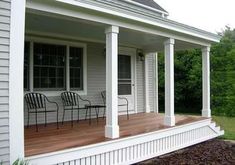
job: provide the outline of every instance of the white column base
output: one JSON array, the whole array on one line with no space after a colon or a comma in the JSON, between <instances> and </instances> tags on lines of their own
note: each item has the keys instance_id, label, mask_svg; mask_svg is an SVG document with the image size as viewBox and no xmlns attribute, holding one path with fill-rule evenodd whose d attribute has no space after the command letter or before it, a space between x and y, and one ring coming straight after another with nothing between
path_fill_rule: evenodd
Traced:
<instances>
[{"instance_id":1,"label":"white column base","mask_svg":"<svg viewBox=\"0 0 235 165\"><path fill-rule=\"evenodd\" d=\"M150 106L148 105L147 104L145 112L148 113L150 113Z\"/></svg>"},{"instance_id":2,"label":"white column base","mask_svg":"<svg viewBox=\"0 0 235 165\"><path fill-rule=\"evenodd\" d=\"M165 116L164 121L164 125L169 126L175 126L175 116Z\"/></svg>"},{"instance_id":3,"label":"white column base","mask_svg":"<svg viewBox=\"0 0 235 165\"><path fill-rule=\"evenodd\" d=\"M119 126L117 125L118 126L106 125L105 128L105 137L114 139L115 138L119 138Z\"/></svg>"},{"instance_id":4,"label":"white column base","mask_svg":"<svg viewBox=\"0 0 235 165\"><path fill-rule=\"evenodd\" d=\"M211 116L211 110L209 109L203 109L202 112L202 117L206 117L210 118Z\"/></svg>"}]
</instances>

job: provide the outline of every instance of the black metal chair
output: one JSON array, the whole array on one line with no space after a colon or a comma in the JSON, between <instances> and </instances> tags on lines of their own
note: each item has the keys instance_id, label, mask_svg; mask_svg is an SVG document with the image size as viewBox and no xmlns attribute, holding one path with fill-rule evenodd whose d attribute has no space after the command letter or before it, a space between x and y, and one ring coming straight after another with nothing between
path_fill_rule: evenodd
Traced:
<instances>
[{"instance_id":1,"label":"black metal chair","mask_svg":"<svg viewBox=\"0 0 235 165\"><path fill-rule=\"evenodd\" d=\"M129 103L127 98L123 97L118 97L118 99L123 100L127 103L122 104L118 104L118 106L126 106L127 110L126 109L127 113L127 118L129 121L129 112L128 105ZM103 117L104 119L106 108L106 91L102 91L101 93L102 99L105 107L104 110Z\"/></svg>"},{"instance_id":2,"label":"black metal chair","mask_svg":"<svg viewBox=\"0 0 235 165\"><path fill-rule=\"evenodd\" d=\"M62 125L64 121L65 111L71 111L71 126L73 126L73 113L74 111L78 111L78 117L77 122L79 122L79 111L85 109L86 111L86 116L87 114L87 110L86 105L91 105L91 102L88 100L81 98L81 96L76 93L72 92L63 92L62 94L61 92L61 97L63 104L63 110L64 108L63 112ZM84 107L80 107L80 100L87 103Z\"/></svg>"},{"instance_id":3,"label":"black metal chair","mask_svg":"<svg viewBox=\"0 0 235 165\"><path fill-rule=\"evenodd\" d=\"M56 112L57 114L57 129L59 128L58 123L58 113L59 107L57 103L55 102L50 101L44 94L38 93L32 93L34 92L25 94L25 101L27 106L28 112L28 116L27 127L29 127L29 123L30 113L34 113L35 114L36 130L38 133L38 123L37 119L38 113L45 113L45 127L47 124L47 113ZM50 110L47 109L47 102L56 105L56 109Z\"/></svg>"}]
</instances>

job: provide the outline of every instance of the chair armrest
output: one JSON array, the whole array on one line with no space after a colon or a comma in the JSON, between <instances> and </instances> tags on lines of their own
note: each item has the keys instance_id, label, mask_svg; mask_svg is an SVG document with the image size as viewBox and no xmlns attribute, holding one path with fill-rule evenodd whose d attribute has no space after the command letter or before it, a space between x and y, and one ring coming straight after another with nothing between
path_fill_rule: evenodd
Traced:
<instances>
[{"instance_id":1,"label":"chair armrest","mask_svg":"<svg viewBox=\"0 0 235 165\"><path fill-rule=\"evenodd\" d=\"M45 97L48 103L55 104L57 108L57 112L59 109L59 107L57 102L50 101L47 97Z\"/></svg>"},{"instance_id":2,"label":"chair armrest","mask_svg":"<svg viewBox=\"0 0 235 165\"><path fill-rule=\"evenodd\" d=\"M118 99L125 100L128 105L128 99L124 97L118 97Z\"/></svg>"},{"instance_id":3,"label":"chair armrest","mask_svg":"<svg viewBox=\"0 0 235 165\"><path fill-rule=\"evenodd\" d=\"M79 96L80 100L85 101L83 102L88 102L91 107L91 101L87 99L84 99Z\"/></svg>"}]
</instances>

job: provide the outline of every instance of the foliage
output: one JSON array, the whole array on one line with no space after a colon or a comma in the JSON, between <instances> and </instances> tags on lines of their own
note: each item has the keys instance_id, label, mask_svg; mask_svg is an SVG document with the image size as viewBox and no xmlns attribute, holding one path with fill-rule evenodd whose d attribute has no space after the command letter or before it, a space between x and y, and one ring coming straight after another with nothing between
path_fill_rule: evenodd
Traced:
<instances>
[{"instance_id":1,"label":"foliage","mask_svg":"<svg viewBox=\"0 0 235 165\"><path fill-rule=\"evenodd\" d=\"M30 164L26 161L22 159L18 159L12 164L15 165L28 165Z\"/></svg>"},{"instance_id":2,"label":"foliage","mask_svg":"<svg viewBox=\"0 0 235 165\"><path fill-rule=\"evenodd\" d=\"M221 126L221 127L225 132L224 136L221 137L224 139L235 140L235 126L234 128L235 122L235 117L231 117L219 116L213 116L213 120L219 125Z\"/></svg>"},{"instance_id":3,"label":"foliage","mask_svg":"<svg viewBox=\"0 0 235 165\"><path fill-rule=\"evenodd\" d=\"M201 108L201 90L202 82L201 84L202 79L201 72L201 54L199 50L195 49L196 50L179 51L175 53L174 65L175 75L175 110L176 112L180 112L199 113ZM164 77L164 56L160 53L159 60L159 94L160 110L164 110L164 86L165 82ZM191 106L194 105L196 106Z\"/></svg>"},{"instance_id":4,"label":"foliage","mask_svg":"<svg viewBox=\"0 0 235 165\"><path fill-rule=\"evenodd\" d=\"M217 115L235 116L235 74L234 76L235 70L235 29L233 30L232 31L229 27L225 27L227 28L221 33L223 36L220 42L220 43L213 45L211 51L211 83L212 103L212 107L213 111L212 112Z\"/></svg>"},{"instance_id":5,"label":"foliage","mask_svg":"<svg viewBox=\"0 0 235 165\"><path fill-rule=\"evenodd\" d=\"M220 43L212 45L211 50L211 90L212 108L212 112L215 114L230 116L235 116L235 50L235 29L231 30L228 26L220 35L223 36ZM175 52L174 66L175 72L175 111L177 112L200 113L202 106L202 63L201 50L197 49L191 49L193 50L179 51ZM159 56L159 96L160 110L163 111L164 107L164 55L160 53Z\"/></svg>"}]
</instances>

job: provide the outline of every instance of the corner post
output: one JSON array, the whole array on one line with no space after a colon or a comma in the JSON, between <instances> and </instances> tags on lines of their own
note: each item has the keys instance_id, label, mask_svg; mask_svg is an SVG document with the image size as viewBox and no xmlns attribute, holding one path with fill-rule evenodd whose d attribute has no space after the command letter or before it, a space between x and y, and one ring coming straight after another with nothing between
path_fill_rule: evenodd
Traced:
<instances>
[{"instance_id":1,"label":"corner post","mask_svg":"<svg viewBox=\"0 0 235 165\"><path fill-rule=\"evenodd\" d=\"M205 117L211 117L210 100L210 47L206 47L202 48L202 71L203 81L202 79L203 87L203 103L202 116Z\"/></svg>"},{"instance_id":2,"label":"corner post","mask_svg":"<svg viewBox=\"0 0 235 165\"><path fill-rule=\"evenodd\" d=\"M164 124L168 126L174 126L175 124L174 105L174 43L175 43L174 39L170 38L171 39L167 39L164 43L165 53L165 113Z\"/></svg>"},{"instance_id":3,"label":"corner post","mask_svg":"<svg viewBox=\"0 0 235 165\"><path fill-rule=\"evenodd\" d=\"M110 26L105 29L106 39L106 120L105 133L105 137L110 138L118 138L119 136L118 115L118 83L117 85L118 77L118 39L119 27L115 26Z\"/></svg>"},{"instance_id":4,"label":"corner post","mask_svg":"<svg viewBox=\"0 0 235 165\"><path fill-rule=\"evenodd\" d=\"M10 49L9 80L9 142L10 164L13 164L14 161L19 158L22 159L24 158L24 87L23 83L24 69L24 47L25 25L25 1L11 0L11 5L10 28L10 46L9 51Z\"/></svg>"}]
</instances>

